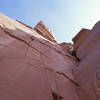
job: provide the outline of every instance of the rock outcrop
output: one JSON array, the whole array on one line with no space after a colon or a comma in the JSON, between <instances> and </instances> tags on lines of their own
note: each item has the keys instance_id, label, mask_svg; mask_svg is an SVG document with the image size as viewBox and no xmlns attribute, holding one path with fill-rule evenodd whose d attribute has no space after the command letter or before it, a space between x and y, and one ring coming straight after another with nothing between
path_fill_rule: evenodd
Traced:
<instances>
[{"instance_id":1,"label":"rock outcrop","mask_svg":"<svg viewBox=\"0 0 100 100\"><path fill-rule=\"evenodd\" d=\"M76 82L78 82L78 83L80 86L81 87L77 88L78 95L79 93L80 100L100 100L100 22L97 22L95 26L90 30L85 29L81 30L75 38L73 38L75 50L76 50L76 54L77 56L80 60L79 64L78 64L77 68L74 68L73 73L75 74L73 74L75 78Z\"/></svg>"},{"instance_id":2,"label":"rock outcrop","mask_svg":"<svg viewBox=\"0 0 100 100\"><path fill-rule=\"evenodd\" d=\"M37 24L35 28L31 28L31 27L17 20L13 20L2 14L0 14L0 100L100 100L100 76L99 71L100 61L99 57L100 53L100 44L99 40L100 40L99 36L100 30L100 22L97 23L92 30L89 30L85 29L81 30L75 38L73 38L74 43L73 45L69 43L58 43L55 39L51 32L41 21ZM76 51L75 54L77 56L71 55L70 51L71 49L71 52ZM79 62L77 58L81 60Z\"/></svg>"}]
</instances>

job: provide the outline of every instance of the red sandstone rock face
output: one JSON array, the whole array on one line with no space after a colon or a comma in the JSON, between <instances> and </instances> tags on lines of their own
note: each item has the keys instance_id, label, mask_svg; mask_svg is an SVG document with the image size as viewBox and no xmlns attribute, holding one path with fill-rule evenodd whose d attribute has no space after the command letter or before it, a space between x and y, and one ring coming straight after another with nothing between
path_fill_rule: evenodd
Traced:
<instances>
[{"instance_id":1,"label":"red sandstone rock face","mask_svg":"<svg viewBox=\"0 0 100 100\"><path fill-rule=\"evenodd\" d=\"M40 21L34 28L35 31L39 34L51 41L57 43L57 42L53 36L52 33L49 28L44 25L42 21Z\"/></svg>"},{"instance_id":2,"label":"red sandstone rock face","mask_svg":"<svg viewBox=\"0 0 100 100\"><path fill-rule=\"evenodd\" d=\"M76 47L77 54L76 52L77 56L81 59L81 61L78 66L78 67L74 69L74 75L75 79L79 84L81 87L77 89L80 99L81 100L100 100L100 22L98 22L88 34L88 35L84 41L83 39L83 43L77 48ZM76 41L74 45L78 44L79 43L76 43L80 41ZM83 33L83 37L85 35L84 31ZM80 40L82 39L80 36Z\"/></svg>"},{"instance_id":3,"label":"red sandstone rock face","mask_svg":"<svg viewBox=\"0 0 100 100\"><path fill-rule=\"evenodd\" d=\"M76 51L76 57L77 57L82 61L78 62L75 57L71 56L68 52L69 48L73 48L73 45L68 43L64 43L58 44L52 35L48 30L43 23L40 22L37 26L33 29L29 26L21 22L13 20L2 14L0 14L0 100L100 100L100 40L100 22L99 22L94 26L92 30L83 29L73 39L74 43L74 48ZM43 31L42 32L41 34L37 31L38 29Z\"/></svg>"},{"instance_id":4,"label":"red sandstone rock face","mask_svg":"<svg viewBox=\"0 0 100 100\"><path fill-rule=\"evenodd\" d=\"M63 49L60 45L54 42L52 42L29 27L17 21L11 19L7 17L2 14L0 14L0 100L79 100L77 95L75 82L74 78L72 74L72 69L76 66L76 62L75 58L70 55L66 52ZM59 97L61 99L56 99ZM52 96L54 95L55 97Z\"/></svg>"},{"instance_id":5,"label":"red sandstone rock face","mask_svg":"<svg viewBox=\"0 0 100 100\"><path fill-rule=\"evenodd\" d=\"M80 48L88 36L89 36L90 30L86 29L83 29L72 39L74 43L74 49L78 51L78 48Z\"/></svg>"}]
</instances>

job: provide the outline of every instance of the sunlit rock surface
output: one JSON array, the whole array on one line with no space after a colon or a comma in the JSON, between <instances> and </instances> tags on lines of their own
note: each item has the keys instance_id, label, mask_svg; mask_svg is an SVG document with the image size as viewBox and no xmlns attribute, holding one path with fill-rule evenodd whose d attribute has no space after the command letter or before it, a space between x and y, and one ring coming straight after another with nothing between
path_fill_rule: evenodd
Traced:
<instances>
[{"instance_id":1,"label":"sunlit rock surface","mask_svg":"<svg viewBox=\"0 0 100 100\"><path fill-rule=\"evenodd\" d=\"M99 74L100 68L100 56L99 58L100 52L100 41L99 43L100 37L99 39L100 31L100 26L99 22L96 24L92 30L83 29L78 35L73 38L74 44L68 43L58 43L55 39L50 30L44 25L42 21L41 21L33 28L17 20L13 20L2 14L0 14L0 100L100 100L100 72ZM77 58L81 60L79 62ZM72 52L75 51L75 53Z\"/></svg>"}]
</instances>

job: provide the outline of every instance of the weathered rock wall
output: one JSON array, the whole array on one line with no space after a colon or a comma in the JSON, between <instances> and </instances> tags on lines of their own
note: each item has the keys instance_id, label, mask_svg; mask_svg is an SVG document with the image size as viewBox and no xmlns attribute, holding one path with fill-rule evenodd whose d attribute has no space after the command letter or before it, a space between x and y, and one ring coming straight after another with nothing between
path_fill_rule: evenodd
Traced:
<instances>
[{"instance_id":1,"label":"weathered rock wall","mask_svg":"<svg viewBox=\"0 0 100 100\"><path fill-rule=\"evenodd\" d=\"M76 67L76 62L75 58L70 55L66 52L63 49L59 44L50 41L39 34L29 27L26 26L17 21L11 19L7 17L2 14L0 14L0 100L79 100L78 97L76 90L77 85L72 74L72 69Z\"/></svg>"},{"instance_id":2,"label":"weathered rock wall","mask_svg":"<svg viewBox=\"0 0 100 100\"><path fill-rule=\"evenodd\" d=\"M90 30L86 29L82 29L73 39L74 44L73 45L69 43L57 43L55 39L50 32L46 26L42 23L42 27L39 23L34 29L29 26L19 21L14 20L7 17L2 14L0 14L0 100L100 100L100 22L99 22ZM73 46L76 52L75 57L70 55L69 52L68 54L69 49L73 49ZM36 30L39 28L43 31L42 32L41 34ZM76 57L81 61L77 61Z\"/></svg>"},{"instance_id":3,"label":"weathered rock wall","mask_svg":"<svg viewBox=\"0 0 100 100\"><path fill-rule=\"evenodd\" d=\"M75 68L73 72L74 74L75 79L80 86L81 87L77 88L79 96L80 96L80 100L100 100L100 22L98 22L92 29L89 33L85 40L83 40L83 42L76 50L76 54L79 58L80 60L81 58L81 61L77 67L78 68ZM84 36L84 31L83 34ZM82 39L81 37L80 40ZM77 40L76 43L78 42ZM76 45L75 43L74 45Z\"/></svg>"}]
</instances>

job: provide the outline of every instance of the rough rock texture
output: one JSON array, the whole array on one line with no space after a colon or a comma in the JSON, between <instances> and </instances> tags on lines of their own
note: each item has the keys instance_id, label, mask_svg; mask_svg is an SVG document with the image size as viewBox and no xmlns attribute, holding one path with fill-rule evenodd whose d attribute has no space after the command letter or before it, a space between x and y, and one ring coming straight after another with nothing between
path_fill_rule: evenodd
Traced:
<instances>
[{"instance_id":1,"label":"rough rock texture","mask_svg":"<svg viewBox=\"0 0 100 100\"><path fill-rule=\"evenodd\" d=\"M96 24L92 30L88 30L84 29L80 32L78 34L73 40L74 42L74 48L73 50L73 45L69 43L58 43L52 35L50 30L41 22L38 23L35 28L31 28L31 27L17 20L13 20L2 14L0 14L0 100L100 100L100 77L99 68L100 62L99 64L100 57L99 59L100 51L100 41L99 43L100 37L99 38L100 28L100 22ZM77 53L72 56L72 55L68 53L70 48L71 49ZM82 61L78 62L76 58L77 57Z\"/></svg>"},{"instance_id":2,"label":"rough rock texture","mask_svg":"<svg viewBox=\"0 0 100 100\"><path fill-rule=\"evenodd\" d=\"M39 34L51 41L56 43L57 42L53 36L51 30L50 32L49 28L44 25L42 21L40 21L34 28L35 31L39 33L37 34Z\"/></svg>"},{"instance_id":3,"label":"rough rock texture","mask_svg":"<svg viewBox=\"0 0 100 100\"><path fill-rule=\"evenodd\" d=\"M77 68L74 68L74 71L73 71L76 82L81 86L78 89L77 87L77 92L80 98L80 100L100 100L100 21L91 29L93 30L86 30L82 31L82 33L78 32L80 33L77 35L81 35L77 38L77 36L73 39L77 41L74 41L74 46L76 47L77 44L81 41L82 41L78 47L76 49L75 47L76 53L76 54L79 58L80 60L81 58L81 62L78 64ZM81 36L82 35L84 36Z\"/></svg>"},{"instance_id":4,"label":"rough rock texture","mask_svg":"<svg viewBox=\"0 0 100 100\"><path fill-rule=\"evenodd\" d=\"M53 99L58 100L60 99L65 100L78 100L78 97L76 91L76 84L74 81L74 79L72 74L72 70L75 66L75 58L63 50L63 48L58 44L54 42L51 42L50 39L48 41L48 37L46 38L35 31L26 25L18 21L13 20L7 17L2 14L0 14L0 100L55 100Z\"/></svg>"}]
</instances>

